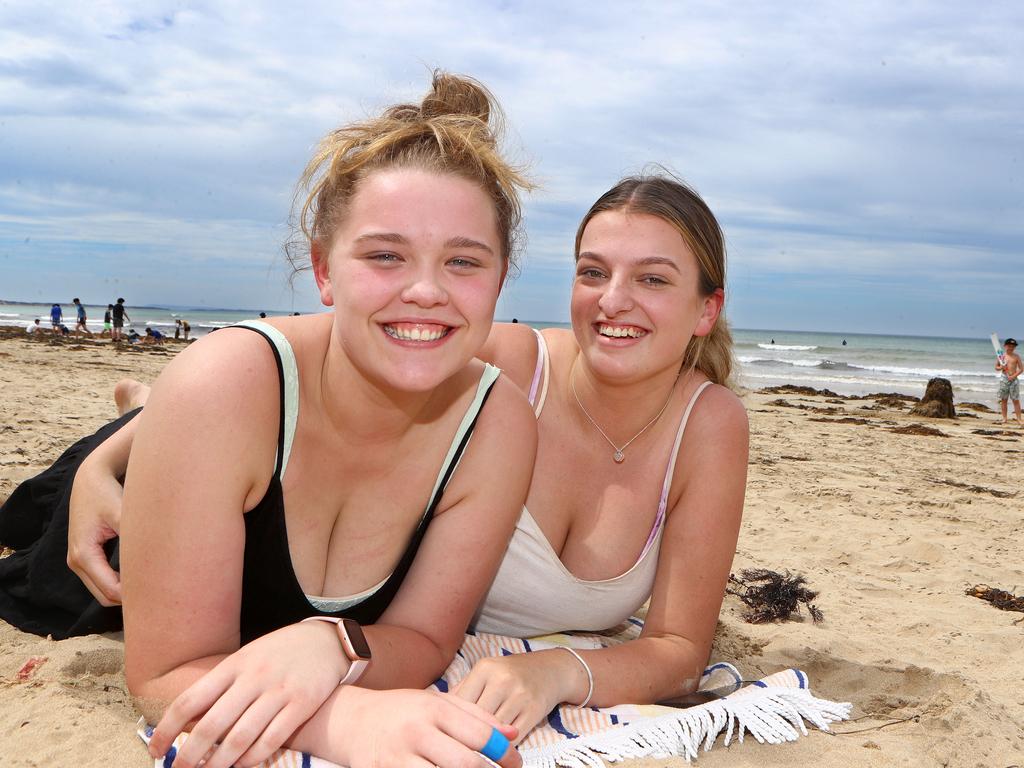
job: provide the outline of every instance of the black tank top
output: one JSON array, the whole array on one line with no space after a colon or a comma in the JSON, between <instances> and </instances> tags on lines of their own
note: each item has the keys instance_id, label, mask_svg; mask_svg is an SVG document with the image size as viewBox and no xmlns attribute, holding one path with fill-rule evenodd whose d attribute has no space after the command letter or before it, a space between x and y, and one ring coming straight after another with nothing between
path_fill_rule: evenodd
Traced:
<instances>
[{"instance_id":1,"label":"black tank top","mask_svg":"<svg viewBox=\"0 0 1024 768\"><path fill-rule=\"evenodd\" d=\"M240 627L243 644L271 631L314 615L323 615L350 618L362 624L372 624L381 616L397 593L413 561L447 484L471 436L480 412L499 373L495 367L487 366L479 384L477 393L462 422L442 467L433 493L404 553L392 573L380 587L365 599L345 609L333 612L318 610L307 598L296 578L289 551L281 479L285 470L297 416L297 371L291 346L280 332L268 324L251 321L237 325L261 334L268 341L274 353L281 385L280 416L276 467L266 494L254 508L244 515L246 536L244 554Z\"/></svg>"}]
</instances>

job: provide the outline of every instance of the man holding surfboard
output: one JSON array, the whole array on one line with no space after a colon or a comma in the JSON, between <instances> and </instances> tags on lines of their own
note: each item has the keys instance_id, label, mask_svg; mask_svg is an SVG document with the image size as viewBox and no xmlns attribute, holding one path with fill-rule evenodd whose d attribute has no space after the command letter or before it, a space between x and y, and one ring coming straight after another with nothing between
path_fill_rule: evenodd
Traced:
<instances>
[{"instance_id":1,"label":"man holding surfboard","mask_svg":"<svg viewBox=\"0 0 1024 768\"><path fill-rule=\"evenodd\" d=\"M1019 378L1024 370L1024 363L1016 352L1017 344L1016 340L1012 338L1005 339L1000 350L997 339L993 333L993 344L997 352L997 360L995 369L1000 372L998 394L1003 424L1007 424L1008 410L1008 400L1012 400L1014 408L1014 414L1019 426L1024 427L1022 416L1020 398L1020 385Z\"/></svg>"}]
</instances>

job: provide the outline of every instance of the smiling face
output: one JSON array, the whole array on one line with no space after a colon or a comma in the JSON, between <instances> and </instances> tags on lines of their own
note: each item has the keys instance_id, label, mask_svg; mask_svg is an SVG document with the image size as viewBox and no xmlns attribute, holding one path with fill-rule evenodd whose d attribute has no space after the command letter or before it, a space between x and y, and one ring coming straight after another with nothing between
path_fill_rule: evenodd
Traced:
<instances>
[{"instance_id":1,"label":"smiling face","mask_svg":"<svg viewBox=\"0 0 1024 768\"><path fill-rule=\"evenodd\" d=\"M458 177L411 169L391 169L376 172L362 180L333 236L325 257L320 248L314 248L314 269L324 305L335 306L335 331L349 360L367 379L384 388L415 392L432 390L467 364L487 339L506 267L493 203L477 184Z\"/></svg>"},{"instance_id":2,"label":"smiling face","mask_svg":"<svg viewBox=\"0 0 1024 768\"><path fill-rule=\"evenodd\" d=\"M581 238L571 302L571 316L575 335L589 367L599 376L626 382L645 378L670 369L678 372L691 337L709 333L721 308L722 296L720 290L704 298L698 291L699 273L698 262L676 227L654 215L613 210L596 214L587 224Z\"/></svg>"}]
</instances>

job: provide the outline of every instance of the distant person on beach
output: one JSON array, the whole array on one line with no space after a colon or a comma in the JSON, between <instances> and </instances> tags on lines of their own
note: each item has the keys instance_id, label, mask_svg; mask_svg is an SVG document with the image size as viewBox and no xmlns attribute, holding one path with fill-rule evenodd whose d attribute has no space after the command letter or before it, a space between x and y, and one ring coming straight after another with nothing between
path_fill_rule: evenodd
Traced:
<instances>
[{"instance_id":1,"label":"distant person on beach","mask_svg":"<svg viewBox=\"0 0 1024 768\"><path fill-rule=\"evenodd\" d=\"M145 330L145 337L142 342L148 344L153 344L162 346L164 343L164 335L159 330L151 328L147 326Z\"/></svg>"},{"instance_id":2,"label":"distant person on beach","mask_svg":"<svg viewBox=\"0 0 1024 768\"><path fill-rule=\"evenodd\" d=\"M63 319L61 306L56 303L52 305L50 312L50 317L53 334L58 335L59 334Z\"/></svg>"},{"instance_id":3,"label":"distant person on beach","mask_svg":"<svg viewBox=\"0 0 1024 768\"><path fill-rule=\"evenodd\" d=\"M185 319L182 319L181 322L182 336L184 341L187 342L189 341L191 327L189 322Z\"/></svg>"},{"instance_id":4,"label":"distant person on beach","mask_svg":"<svg viewBox=\"0 0 1024 768\"><path fill-rule=\"evenodd\" d=\"M112 315L114 308L114 304L109 304L105 312L104 311L103 330L100 336L111 337L112 333Z\"/></svg>"},{"instance_id":5,"label":"distant person on beach","mask_svg":"<svg viewBox=\"0 0 1024 768\"><path fill-rule=\"evenodd\" d=\"M1017 341L1013 338L1007 338L1004 342L1004 354L997 360L995 368L1000 372L998 393L997 397L999 401L1002 421L1005 425L1008 420L1008 401L1012 401L1015 415L1018 425L1024 427L1020 399L1020 383L1019 379L1024 369L1021 357L1016 353Z\"/></svg>"},{"instance_id":6,"label":"distant person on beach","mask_svg":"<svg viewBox=\"0 0 1024 768\"><path fill-rule=\"evenodd\" d=\"M261 312L260 311L259 316L261 319L265 319L267 316L266 312Z\"/></svg>"},{"instance_id":7,"label":"distant person on beach","mask_svg":"<svg viewBox=\"0 0 1024 768\"><path fill-rule=\"evenodd\" d=\"M124 320L131 320L126 310L124 304L124 298L118 298L112 309L112 324L113 322L112 337L112 341L120 341L123 337Z\"/></svg>"},{"instance_id":8,"label":"distant person on beach","mask_svg":"<svg viewBox=\"0 0 1024 768\"><path fill-rule=\"evenodd\" d=\"M537 331L522 324L496 323L479 357L499 366L528 396L538 420L539 446L530 492L501 566L473 621L474 631L526 637L568 630L605 630L629 618L648 598L652 599L641 638L614 648L582 651L579 658L550 651L480 662L454 692L511 722L523 736L558 703L605 706L621 702L650 703L692 692L708 658L740 525L747 460L748 423L741 403L726 386L732 366L732 339L724 316L725 240L712 212L695 192L668 175L624 178L593 205L578 228L571 305L572 331L554 328ZM70 540L96 552L102 527L115 528L117 517L104 521L96 508L73 522ZM67 555L87 583L113 583L117 578L102 559L90 558L100 568L84 567L81 553ZM133 406L144 404L148 389L137 382L121 382ZM99 504L102 490L90 499L105 510L117 507L116 497ZM116 483L117 469L95 483L106 489Z\"/></svg>"},{"instance_id":9,"label":"distant person on beach","mask_svg":"<svg viewBox=\"0 0 1024 768\"><path fill-rule=\"evenodd\" d=\"M175 319L175 326L174 339L179 341L181 333L181 319Z\"/></svg>"},{"instance_id":10,"label":"distant person on beach","mask_svg":"<svg viewBox=\"0 0 1024 768\"><path fill-rule=\"evenodd\" d=\"M39 318L35 318L32 322L27 324L26 329L26 333L31 334L37 334L41 331L41 326Z\"/></svg>"},{"instance_id":11,"label":"distant person on beach","mask_svg":"<svg viewBox=\"0 0 1024 768\"><path fill-rule=\"evenodd\" d=\"M438 73L421 104L402 104L327 134L302 176L298 221L321 300L331 311L226 327L179 353L161 373L141 414L135 410L66 452L53 468L17 487L0 513L17 520L43 513L35 505L93 493L77 483L84 463L124 462L126 468L118 541L124 602L125 676L130 693L156 725L149 754L182 764L255 765L284 744L345 766L482 766L481 751L505 768L518 768L522 760L508 742L519 734L486 709L456 697L422 691L452 663L474 611L495 574L525 499L536 451L536 421L523 393L495 367L476 359L491 330L497 299L514 257L521 211L517 190L530 185L499 153L498 105L476 81ZM17 605L40 632L42 608L27 595L37 583L20 581L35 552L19 551L0 562L0 607ZM64 575L68 510L48 510L47 546L57 542ZM170 744L192 722L191 734L174 755Z\"/></svg>"},{"instance_id":12,"label":"distant person on beach","mask_svg":"<svg viewBox=\"0 0 1024 768\"><path fill-rule=\"evenodd\" d=\"M83 332L91 338L94 335L87 329L87 317L85 308L78 297L73 299L73 304L75 305L77 314L75 330L74 330L76 338Z\"/></svg>"}]
</instances>

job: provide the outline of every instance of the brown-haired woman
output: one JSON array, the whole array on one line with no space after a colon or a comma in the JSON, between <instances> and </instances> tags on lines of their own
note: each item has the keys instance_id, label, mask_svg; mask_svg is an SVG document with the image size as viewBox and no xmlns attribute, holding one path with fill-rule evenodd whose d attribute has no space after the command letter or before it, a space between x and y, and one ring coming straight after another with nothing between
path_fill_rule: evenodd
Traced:
<instances>
[{"instance_id":1,"label":"brown-haired woman","mask_svg":"<svg viewBox=\"0 0 1024 768\"><path fill-rule=\"evenodd\" d=\"M519 214L517 190L527 183L498 153L493 100L481 85L466 79L438 73L423 104L392 107L380 117L339 129L324 140L302 178L310 192L300 216L325 314L255 322L209 335L176 357L159 376L141 416L63 474L69 484L83 462L125 462L130 442L120 533L127 683L146 713L164 714L151 739L151 754L162 756L190 721L196 721L174 764L212 768L258 763L283 743L349 766L465 764L482 760L476 750L502 743L494 716L455 697L388 688L423 688L445 671L499 563L527 489L535 451L535 421L521 394L492 367L473 359L489 334L497 298L509 266ZM357 626L305 618L353 619L363 625L372 660L356 686L344 685L366 666ZM504 750L501 763L518 765L515 750Z\"/></svg>"},{"instance_id":2,"label":"brown-haired woman","mask_svg":"<svg viewBox=\"0 0 1024 768\"><path fill-rule=\"evenodd\" d=\"M529 637L568 630L603 630L622 622L650 598L644 631L637 640L604 650L581 651L578 655L552 650L480 661L455 692L526 733L559 702L599 705L655 702L693 691L707 662L739 530L746 476L748 432L745 410L726 384L731 368L731 337L724 318L725 246L719 225L703 200L683 183L665 173L625 178L594 203L577 230L571 307L572 331L557 329L534 332L520 324L495 325L482 357L494 361L529 394L538 418L539 450L527 502L498 574L475 620L476 630Z\"/></svg>"}]
</instances>

